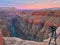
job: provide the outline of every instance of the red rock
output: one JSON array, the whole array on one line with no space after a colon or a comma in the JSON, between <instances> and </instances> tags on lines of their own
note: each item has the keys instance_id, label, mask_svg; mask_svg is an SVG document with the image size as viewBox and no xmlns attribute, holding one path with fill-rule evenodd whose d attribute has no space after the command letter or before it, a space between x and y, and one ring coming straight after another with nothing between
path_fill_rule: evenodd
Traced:
<instances>
[{"instance_id":1,"label":"red rock","mask_svg":"<svg viewBox=\"0 0 60 45\"><path fill-rule=\"evenodd\" d=\"M0 45L4 45L4 41L2 36L0 34Z\"/></svg>"}]
</instances>

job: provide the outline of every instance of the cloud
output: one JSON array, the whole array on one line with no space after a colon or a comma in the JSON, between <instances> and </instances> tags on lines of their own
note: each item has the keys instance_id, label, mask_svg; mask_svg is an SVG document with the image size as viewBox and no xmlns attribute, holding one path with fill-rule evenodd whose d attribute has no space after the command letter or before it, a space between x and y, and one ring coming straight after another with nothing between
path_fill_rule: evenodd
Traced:
<instances>
[{"instance_id":1,"label":"cloud","mask_svg":"<svg viewBox=\"0 0 60 45\"><path fill-rule=\"evenodd\" d=\"M58 4L56 3L60 3L60 0L56 0L58 1L54 1L53 3Z\"/></svg>"},{"instance_id":2,"label":"cloud","mask_svg":"<svg viewBox=\"0 0 60 45\"><path fill-rule=\"evenodd\" d=\"M55 7L60 6L60 0L53 0L51 4L51 5L55 5L57 6Z\"/></svg>"}]
</instances>

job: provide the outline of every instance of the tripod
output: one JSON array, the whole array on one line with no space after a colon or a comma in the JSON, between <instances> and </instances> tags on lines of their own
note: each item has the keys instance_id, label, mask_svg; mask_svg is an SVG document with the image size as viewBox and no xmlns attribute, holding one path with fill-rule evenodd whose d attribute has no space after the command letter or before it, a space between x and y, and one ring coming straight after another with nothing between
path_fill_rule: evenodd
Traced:
<instances>
[{"instance_id":1,"label":"tripod","mask_svg":"<svg viewBox=\"0 0 60 45\"><path fill-rule=\"evenodd\" d=\"M52 38L54 38L54 40L55 44L53 45L57 45L56 41L57 37L55 36L57 36L56 31L57 30L53 31L52 32L51 37L48 45L50 45Z\"/></svg>"}]
</instances>

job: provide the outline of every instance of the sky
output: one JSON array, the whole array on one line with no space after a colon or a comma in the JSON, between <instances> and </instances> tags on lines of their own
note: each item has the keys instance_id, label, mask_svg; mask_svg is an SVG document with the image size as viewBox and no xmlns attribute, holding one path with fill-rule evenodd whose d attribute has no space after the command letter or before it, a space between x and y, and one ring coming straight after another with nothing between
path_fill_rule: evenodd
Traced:
<instances>
[{"instance_id":1,"label":"sky","mask_svg":"<svg viewBox=\"0 0 60 45\"><path fill-rule=\"evenodd\" d=\"M45 8L49 8L60 7L60 0L0 0L0 7L15 7L21 9L38 9Z\"/></svg>"}]
</instances>

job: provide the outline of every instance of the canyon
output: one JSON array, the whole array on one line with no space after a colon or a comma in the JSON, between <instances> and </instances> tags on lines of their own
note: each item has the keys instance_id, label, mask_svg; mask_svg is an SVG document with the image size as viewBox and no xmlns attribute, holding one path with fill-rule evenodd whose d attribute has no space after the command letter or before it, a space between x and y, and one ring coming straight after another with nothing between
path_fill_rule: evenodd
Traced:
<instances>
[{"instance_id":1,"label":"canyon","mask_svg":"<svg viewBox=\"0 0 60 45\"><path fill-rule=\"evenodd\" d=\"M53 7L52 9L48 9L34 10L21 10L14 8L10 8L6 9L0 9L0 32L3 32L0 34L4 37L13 37L20 38L24 40L27 40L39 42L43 42L44 40L49 38L49 34L51 33L50 26L55 25L53 26L59 27L60 25L60 8L58 9L53 10ZM32 44L31 43L31 45L32 45Z\"/></svg>"}]
</instances>

